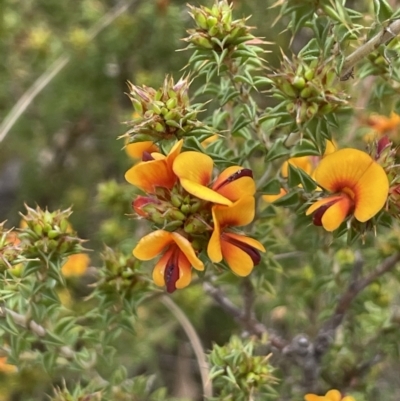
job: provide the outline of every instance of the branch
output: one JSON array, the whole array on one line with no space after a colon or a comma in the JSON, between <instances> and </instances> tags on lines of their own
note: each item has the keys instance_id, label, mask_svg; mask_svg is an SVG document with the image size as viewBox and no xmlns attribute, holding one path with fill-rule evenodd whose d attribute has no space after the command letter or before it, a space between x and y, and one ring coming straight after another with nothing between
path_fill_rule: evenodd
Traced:
<instances>
[{"instance_id":1,"label":"branch","mask_svg":"<svg viewBox=\"0 0 400 401\"><path fill-rule=\"evenodd\" d=\"M348 56L345 59L340 78L342 80L346 80L348 76L352 71L354 67L357 63L379 47L381 45L386 43L396 36L400 33L400 18L391 23L388 27L384 29L367 42L361 46Z\"/></svg>"},{"instance_id":2,"label":"branch","mask_svg":"<svg viewBox=\"0 0 400 401\"><path fill-rule=\"evenodd\" d=\"M231 302L219 288L213 286L209 283L205 282L203 285L204 290L213 298L215 302L219 304L223 310L233 317L235 321L239 323L243 327L250 333L259 337L266 334L271 345L281 350L286 346L286 342L281 338L273 333L253 316L247 316L247 313L243 311Z\"/></svg>"},{"instance_id":3,"label":"branch","mask_svg":"<svg viewBox=\"0 0 400 401\"><path fill-rule=\"evenodd\" d=\"M24 328L30 330L34 334L39 337L45 337L47 332L45 328L34 321L29 319L25 316L21 314L15 312L9 309L4 307L0 307L0 317L5 318L8 314L14 322L14 323ZM67 346L60 346L60 354L68 359L72 359L75 354L71 348Z\"/></svg>"},{"instance_id":4,"label":"branch","mask_svg":"<svg viewBox=\"0 0 400 401\"><path fill-rule=\"evenodd\" d=\"M63 54L42 74L20 98L8 114L4 119L0 126L0 141L1 143L19 118L29 106L35 98L69 62L71 58L70 55ZM135 3L135 0L128 1L122 1L113 8L98 21L88 32L89 39L92 40L103 30L109 25L120 15L126 11L131 5Z\"/></svg>"}]
</instances>

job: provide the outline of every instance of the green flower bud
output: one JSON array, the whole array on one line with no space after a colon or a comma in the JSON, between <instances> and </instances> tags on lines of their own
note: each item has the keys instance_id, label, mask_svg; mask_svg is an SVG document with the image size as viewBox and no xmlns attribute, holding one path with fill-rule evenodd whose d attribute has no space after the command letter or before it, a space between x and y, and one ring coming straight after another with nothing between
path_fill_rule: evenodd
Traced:
<instances>
[{"instance_id":1,"label":"green flower bud","mask_svg":"<svg viewBox=\"0 0 400 401\"><path fill-rule=\"evenodd\" d=\"M170 98L166 103L166 105L169 110L174 109L177 105L177 99L176 97L174 98Z\"/></svg>"},{"instance_id":2,"label":"green flower bud","mask_svg":"<svg viewBox=\"0 0 400 401\"><path fill-rule=\"evenodd\" d=\"M213 16L209 16L208 18L207 16L207 24L208 28L212 28L218 23L218 19L217 18Z\"/></svg>"},{"instance_id":3,"label":"green flower bud","mask_svg":"<svg viewBox=\"0 0 400 401\"><path fill-rule=\"evenodd\" d=\"M292 97L297 97L297 93L290 83L286 81L285 80L282 84L281 88L282 90L287 96Z\"/></svg>"},{"instance_id":4,"label":"green flower bud","mask_svg":"<svg viewBox=\"0 0 400 401\"><path fill-rule=\"evenodd\" d=\"M208 29L207 20L206 16L202 12L198 12L194 17L195 20L197 24L201 29L206 30Z\"/></svg>"},{"instance_id":5,"label":"green flower bud","mask_svg":"<svg viewBox=\"0 0 400 401\"><path fill-rule=\"evenodd\" d=\"M293 81L292 85L296 88L300 90L304 88L306 84L305 79L303 77L299 76L295 76L293 80Z\"/></svg>"},{"instance_id":6,"label":"green flower bud","mask_svg":"<svg viewBox=\"0 0 400 401\"><path fill-rule=\"evenodd\" d=\"M309 87L305 87L305 88L301 90L300 95L301 97L305 99L309 98L312 94L312 89Z\"/></svg>"},{"instance_id":7,"label":"green flower bud","mask_svg":"<svg viewBox=\"0 0 400 401\"><path fill-rule=\"evenodd\" d=\"M171 204L176 207L180 207L182 203L182 200L181 196L176 194L172 194L171 199Z\"/></svg>"}]
</instances>

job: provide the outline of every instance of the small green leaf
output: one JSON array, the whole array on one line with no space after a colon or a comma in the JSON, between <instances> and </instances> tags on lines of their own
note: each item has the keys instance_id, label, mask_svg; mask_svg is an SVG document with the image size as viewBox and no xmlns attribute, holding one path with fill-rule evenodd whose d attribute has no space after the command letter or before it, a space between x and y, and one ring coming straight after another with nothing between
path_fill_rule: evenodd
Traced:
<instances>
[{"instance_id":1,"label":"small green leaf","mask_svg":"<svg viewBox=\"0 0 400 401\"><path fill-rule=\"evenodd\" d=\"M269 150L268 149L267 155L265 161L271 161L279 158L284 156L288 156L290 152L286 147L284 144L285 139L283 138L278 138L273 144Z\"/></svg>"}]
</instances>

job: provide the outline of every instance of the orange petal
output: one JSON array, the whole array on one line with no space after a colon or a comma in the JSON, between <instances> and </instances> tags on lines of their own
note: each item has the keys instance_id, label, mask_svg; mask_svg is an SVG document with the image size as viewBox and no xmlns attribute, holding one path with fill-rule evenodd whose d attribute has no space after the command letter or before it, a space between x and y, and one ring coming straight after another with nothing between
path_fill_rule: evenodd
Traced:
<instances>
[{"instance_id":1,"label":"orange petal","mask_svg":"<svg viewBox=\"0 0 400 401\"><path fill-rule=\"evenodd\" d=\"M190 151L188 152L184 152L177 156L173 164L173 170L180 180L185 179L201 185L206 186L210 183L213 167L213 162L212 158L204 154L198 152Z\"/></svg>"},{"instance_id":2,"label":"orange petal","mask_svg":"<svg viewBox=\"0 0 400 401\"><path fill-rule=\"evenodd\" d=\"M341 199L328 208L323 215L321 221L324 228L328 231L332 231L336 230L345 219L349 213L353 205L353 203L349 197L343 196Z\"/></svg>"},{"instance_id":3,"label":"orange petal","mask_svg":"<svg viewBox=\"0 0 400 401\"><path fill-rule=\"evenodd\" d=\"M125 149L127 153L131 158L138 159L142 159L143 153L146 152L150 153L154 152L158 152L158 147L151 141L146 141L142 142L139 142L127 144L125 147Z\"/></svg>"},{"instance_id":4,"label":"orange petal","mask_svg":"<svg viewBox=\"0 0 400 401\"><path fill-rule=\"evenodd\" d=\"M175 183L177 178L169 168L164 158L163 160L155 160L144 162L140 162L127 171L124 178L131 184L148 193L153 193L156 187L172 188Z\"/></svg>"},{"instance_id":5,"label":"orange petal","mask_svg":"<svg viewBox=\"0 0 400 401\"><path fill-rule=\"evenodd\" d=\"M218 222L222 226L243 226L248 224L253 221L255 213L255 200L253 196L245 196L240 199L230 206L223 206L217 205L213 206L213 215Z\"/></svg>"},{"instance_id":6,"label":"orange petal","mask_svg":"<svg viewBox=\"0 0 400 401\"><path fill-rule=\"evenodd\" d=\"M375 163L373 159L366 153L356 149L347 148L339 150L323 158L317 168L316 167L315 175L317 183L324 188L332 192L339 192L346 187L354 190L360 180L371 165Z\"/></svg>"},{"instance_id":7,"label":"orange petal","mask_svg":"<svg viewBox=\"0 0 400 401\"><path fill-rule=\"evenodd\" d=\"M175 285L177 289L181 289L189 285L191 281L192 274L191 267L191 263L182 251L181 253L180 251L178 259L179 273L179 278L176 282Z\"/></svg>"},{"instance_id":8,"label":"orange petal","mask_svg":"<svg viewBox=\"0 0 400 401\"><path fill-rule=\"evenodd\" d=\"M213 219L214 223L214 229L208 244L207 251L207 253L211 261L215 263L221 262L222 258L223 259L221 247L221 231L219 222L215 214L215 207L213 207L212 210Z\"/></svg>"},{"instance_id":9,"label":"orange petal","mask_svg":"<svg viewBox=\"0 0 400 401\"><path fill-rule=\"evenodd\" d=\"M363 222L367 221L380 211L384 206L388 196L389 186L388 178L383 168L374 161L365 172L365 174L361 177L356 186L354 191L356 195L355 200L355 208L354 215L358 221Z\"/></svg>"},{"instance_id":10,"label":"orange petal","mask_svg":"<svg viewBox=\"0 0 400 401\"><path fill-rule=\"evenodd\" d=\"M203 185L193 181L184 178L180 178L180 182L182 186L186 191L200 199L202 199L210 202L228 206L232 204L232 201L215 191Z\"/></svg>"},{"instance_id":11,"label":"orange petal","mask_svg":"<svg viewBox=\"0 0 400 401\"><path fill-rule=\"evenodd\" d=\"M204 265L202 261L197 257L195 252L190 242L184 237L178 233L177 232L173 232L172 234L171 232L171 237L175 242L182 252L187 258L192 266L198 270L204 270Z\"/></svg>"},{"instance_id":12,"label":"orange petal","mask_svg":"<svg viewBox=\"0 0 400 401\"><path fill-rule=\"evenodd\" d=\"M227 263L233 272L239 276L243 277L249 275L254 267L253 261L251 257L244 251L236 246L222 239L221 244L222 254Z\"/></svg>"},{"instance_id":13,"label":"orange petal","mask_svg":"<svg viewBox=\"0 0 400 401\"><path fill-rule=\"evenodd\" d=\"M337 145L335 141L331 141L327 140L326 142L326 146L325 151L323 156L325 157L326 156L337 151L338 146Z\"/></svg>"},{"instance_id":14,"label":"orange petal","mask_svg":"<svg viewBox=\"0 0 400 401\"><path fill-rule=\"evenodd\" d=\"M133 254L137 259L142 260L148 260L152 259L158 255L167 245L174 241L171 233L163 230L157 230L142 238L138 243L134 249Z\"/></svg>"},{"instance_id":15,"label":"orange petal","mask_svg":"<svg viewBox=\"0 0 400 401\"><path fill-rule=\"evenodd\" d=\"M334 389L333 390L329 390L325 395L325 396L327 399L327 401L340 401L342 399L341 394L338 390Z\"/></svg>"},{"instance_id":16,"label":"orange petal","mask_svg":"<svg viewBox=\"0 0 400 401\"><path fill-rule=\"evenodd\" d=\"M165 269L167 264L169 260L172 256L173 251L174 251L172 247L166 251L159 260L154 267L152 275L154 283L158 286L162 287L165 286Z\"/></svg>"}]
</instances>

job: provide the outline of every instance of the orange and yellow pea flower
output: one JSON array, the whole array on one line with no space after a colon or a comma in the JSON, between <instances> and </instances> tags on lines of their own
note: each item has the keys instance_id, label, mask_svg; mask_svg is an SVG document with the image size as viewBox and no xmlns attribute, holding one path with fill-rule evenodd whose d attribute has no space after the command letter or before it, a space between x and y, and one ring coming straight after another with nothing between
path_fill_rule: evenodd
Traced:
<instances>
[{"instance_id":1,"label":"orange and yellow pea flower","mask_svg":"<svg viewBox=\"0 0 400 401\"><path fill-rule=\"evenodd\" d=\"M256 189L251 170L236 166L229 167L221 173L210 187L214 165L213 159L202 153L189 151L181 153L177 156L173 164L173 170L180 182L183 188L189 193L200 199L214 203L228 206L245 195L254 195Z\"/></svg>"},{"instance_id":2,"label":"orange and yellow pea flower","mask_svg":"<svg viewBox=\"0 0 400 401\"><path fill-rule=\"evenodd\" d=\"M152 159L147 161L140 162L128 170L125 175L125 179L131 184L148 193L154 193L157 187L161 187L171 189L177 181L177 178L172 169L174 161L180 152L183 144L183 140L179 140L172 148L167 156L161 154L156 152L151 154Z\"/></svg>"},{"instance_id":3,"label":"orange and yellow pea flower","mask_svg":"<svg viewBox=\"0 0 400 401\"><path fill-rule=\"evenodd\" d=\"M261 243L254 239L242 235L227 231L228 228L234 226L243 226L248 224L254 219L255 209L255 200L253 196L246 195L242 197L230 206L216 205L212 206L212 211L214 226L213 232L208 244L207 254L213 263L217 263L224 259L235 274L239 276L246 276L250 274L254 266L260 262L260 256L259 251L265 252L265 249Z\"/></svg>"},{"instance_id":4,"label":"orange and yellow pea flower","mask_svg":"<svg viewBox=\"0 0 400 401\"><path fill-rule=\"evenodd\" d=\"M351 396L346 396L342 397L341 393L337 390L336 389L332 389L327 392L324 396L320 396L313 394L307 394L304 396L304 400L307 401L357 401Z\"/></svg>"},{"instance_id":5,"label":"orange and yellow pea flower","mask_svg":"<svg viewBox=\"0 0 400 401\"><path fill-rule=\"evenodd\" d=\"M353 214L358 221L365 222L377 214L384 206L388 196L389 186L388 178L383 168L366 153L356 149L347 148L337 151L325 157L318 166L315 172L315 178L319 186L333 194L317 201L308 208L306 215L314 214L313 219L314 225L321 225L328 231L333 231L338 228L348 215Z\"/></svg>"},{"instance_id":6,"label":"orange and yellow pea flower","mask_svg":"<svg viewBox=\"0 0 400 401\"><path fill-rule=\"evenodd\" d=\"M5 355L4 357L0 357L0 372L4 374L14 373L18 371L18 369L15 365L9 364L7 362L7 358Z\"/></svg>"},{"instance_id":7,"label":"orange and yellow pea flower","mask_svg":"<svg viewBox=\"0 0 400 401\"><path fill-rule=\"evenodd\" d=\"M156 285L161 286L166 286L168 292L171 293L177 289L183 288L189 285L191 281L191 266L198 270L204 270L204 264L197 256L189 240L177 232L170 232L163 230L157 230L142 238L133 250L133 255L140 260L150 260L161 254L163 254L156 264L153 271L153 279Z\"/></svg>"},{"instance_id":8,"label":"orange and yellow pea flower","mask_svg":"<svg viewBox=\"0 0 400 401\"><path fill-rule=\"evenodd\" d=\"M367 124L374 129L375 132L382 135L386 134L399 128L400 126L400 116L392 111L389 118L383 115L375 114L370 115L367 120Z\"/></svg>"}]
</instances>

